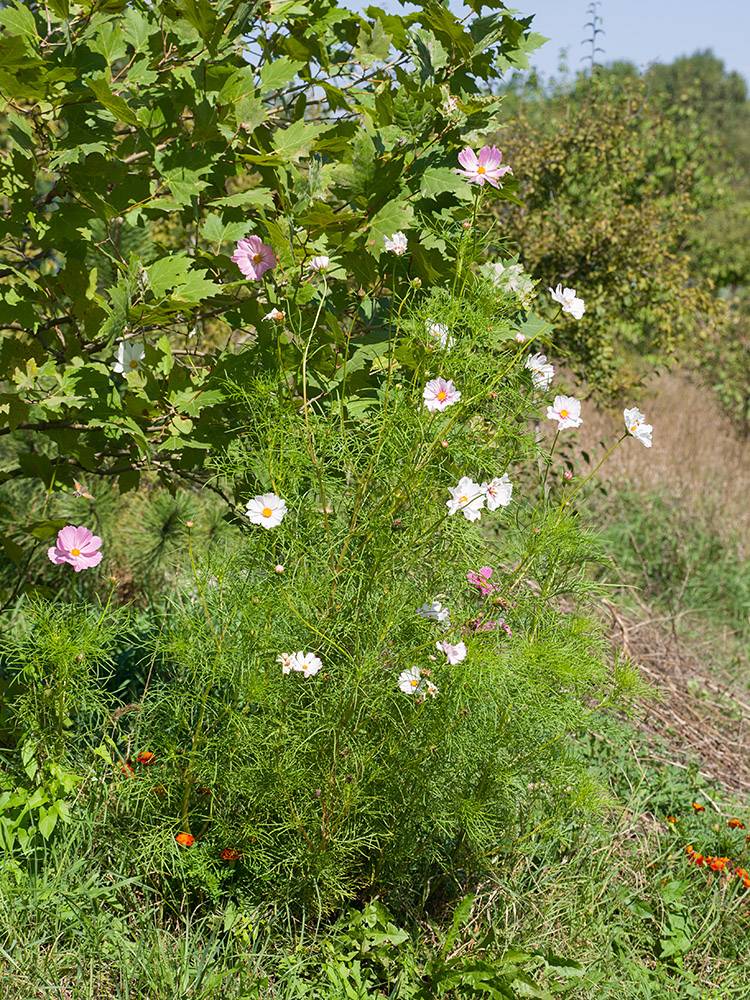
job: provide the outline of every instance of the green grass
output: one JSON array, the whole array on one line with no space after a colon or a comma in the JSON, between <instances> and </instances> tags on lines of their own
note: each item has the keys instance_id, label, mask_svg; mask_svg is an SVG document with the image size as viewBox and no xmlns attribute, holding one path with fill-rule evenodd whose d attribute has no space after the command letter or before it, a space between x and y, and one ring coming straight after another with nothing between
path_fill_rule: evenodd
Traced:
<instances>
[{"instance_id":1,"label":"green grass","mask_svg":"<svg viewBox=\"0 0 750 1000\"><path fill-rule=\"evenodd\" d=\"M749 864L743 832L726 829L726 816L736 813L737 803L722 803L720 789L702 789L696 773L651 762L649 745L637 741L627 726L600 719L595 723L603 738L592 738L579 747L596 772L606 769L617 805L596 824L582 824L574 814L555 838L531 838L504 862L495 881L479 888L454 940L441 958L458 896L432 912L390 914L378 905L358 904L329 922L307 921L284 910L252 907L246 900L224 897L216 904L198 899L170 898L168 880L148 885L129 876L127 843L108 843L103 829L83 818L52 842L45 852L24 862L6 857L0 870L0 997L4 1000L31 1000L36 997L84 1000L239 1000L310 997L337 1000L491 996L492 992L470 989L493 975L517 996L560 996L578 1000L639 1000L643 998L720 1000L750 997L750 973L745 967L750 917L750 895L738 881L689 864L683 847L690 841L703 853L731 853L737 864ZM691 803L707 790L706 814L694 814ZM708 799L724 806L725 816L714 812ZM666 815L683 816L678 824L665 823Z\"/></svg>"}]
</instances>

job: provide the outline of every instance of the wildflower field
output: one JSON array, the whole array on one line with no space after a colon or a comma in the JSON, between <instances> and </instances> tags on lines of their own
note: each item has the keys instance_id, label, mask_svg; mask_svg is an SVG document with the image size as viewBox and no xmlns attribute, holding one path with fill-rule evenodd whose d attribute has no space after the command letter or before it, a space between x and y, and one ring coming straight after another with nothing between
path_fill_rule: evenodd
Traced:
<instances>
[{"instance_id":1,"label":"wildflower field","mask_svg":"<svg viewBox=\"0 0 750 1000\"><path fill-rule=\"evenodd\" d=\"M742 741L746 721L747 564L732 532L714 532L709 509L664 498L658 453L672 416L656 421L653 378L683 357L711 383L722 338L744 315L716 291L722 279L689 263L683 227L711 205L710 180L683 162L694 127L642 103L641 81L626 86L590 71L563 93L539 96L545 124L562 108L579 190L552 189L539 171L544 129L526 144L514 80L540 42L528 15L480 0L461 18L435 0L397 16L374 6L359 14L326 0L13 1L0 11L0 142L4 217L0 254L0 1000L347 998L749 998L750 840ZM579 86L583 119L600 114L606 150L629 161L628 173L597 174L571 110ZM591 226L596 253L572 223L586 185L592 204L621 222ZM641 143L663 159L659 190L628 151ZM714 659L697 665L697 631L676 625L698 614ZM710 390L726 410L738 380L729 374ZM651 219L632 231L622 198ZM666 642L659 683L648 654ZM702 739L685 738L683 715L696 719Z\"/></svg>"}]
</instances>

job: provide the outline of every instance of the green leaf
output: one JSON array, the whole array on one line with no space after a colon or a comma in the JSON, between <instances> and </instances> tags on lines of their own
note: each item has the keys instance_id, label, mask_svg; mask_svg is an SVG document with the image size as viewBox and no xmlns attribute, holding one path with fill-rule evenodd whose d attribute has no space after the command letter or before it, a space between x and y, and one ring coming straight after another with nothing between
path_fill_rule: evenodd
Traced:
<instances>
[{"instance_id":1,"label":"green leaf","mask_svg":"<svg viewBox=\"0 0 750 1000\"><path fill-rule=\"evenodd\" d=\"M37 825L40 832L45 840L49 839L56 825L58 818L57 810L50 806L49 810L40 809L40 818Z\"/></svg>"},{"instance_id":2,"label":"green leaf","mask_svg":"<svg viewBox=\"0 0 750 1000\"><path fill-rule=\"evenodd\" d=\"M282 57L265 63L262 68L260 75L262 90L266 92L279 89L292 80L298 72L306 63L293 60L286 56Z\"/></svg>"},{"instance_id":3,"label":"green leaf","mask_svg":"<svg viewBox=\"0 0 750 1000\"><path fill-rule=\"evenodd\" d=\"M234 243L246 236L249 230L253 228L253 223L249 221L224 223L219 215L209 215L203 224L200 231L204 239L214 242L220 245L225 242Z\"/></svg>"},{"instance_id":4,"label":"green leaf","mask_svg":"<svg viewBox=\"0 0 750 1000\"><path fill-rule=\"evenodd\" d=\"M117 120L136 126L142 125L136 114L129 107L123 98L113 94L106 78L93 79L87 78L85 82L100 103L112 113Z\"/></svg>"},{"instance_id":5,"label":"green leaf","mask_svg":"<svg viewBox=\"0 0 750 1000\"><path fill-rule=\"evenodd\" d=\"M16 543L7 535L4 534L0 536L0 542L6 555L16 566L20 565L25 553L22 547Z\"/></svg>"},{"instance_id":6,"label":"green leaf","mask_svg":"<svg viewBox=\"0 0 750 1000\"><path fill-rule=\"evenodd\" d=\"M55 537L60 530L68 523L65 519L58 518L33 522L23 531L41 541L45 541Z\"/></svg>"},{"instance_id":7,"label":"green leaf","mask_svg":"<svg viewBox=\"0 0 750 1000\"><path fill-rule=\"evenodd\" d=\"M407 201L396 200L388 202L375 216L370 223L370 238L367 245L368 251L378 259L384 250L384 237L392 238L393 234L400 231L407 232L412 226L414 215L412 206Z\"/></svg>"},{"instance_id":8,"label":"green leaf","mask_svg":"<svg viewBox=\"0 0 750 1000\"><path fill-rule=\"evenodd\" d=\"M300 158L307 155L318 136L332 128L328 123L314 123L299 119L284 130L277 131L274 135L274 152L278 155L295 162Z\"/></svg>"},{"instance_id":9,"label":"green leaf","mask_svg":"<svg viewBox=\"0 0 750 1000\"><path fill-rule=\"evenodd\" d=\"M36 42L38 38L34 16L29 9L16 1L3 7L2 16L3 27L12 35L23 36Z\"/></svg>"},{"instance_id":10,"label":"green leaf","mask_svg":"<svg viewBox=\"0 0 750 1000\"><path fill-rule=\"evenodd\" d=\"M257 187L229 196L217 199L209 203L211 207L245 207L251 205L266 205L271 201L272 193L269 188L261 187Z\"/></svg>"},{"instance_id":11,"label":"green leaf","mask_svg":"<svg viewBox=\"0 0 750 1000\"><path fill-rule=\"evenodd\" d=\"M138 488L140 480L140 472L135 469L129 469L120 473L118 477L118 487L121 494Z\"/></svg>"},{"instance_id":12,"label":"green leaf","mask_svg":"<svg viewBox=\"0 0 750 1000\"><path fill-rule=\"evenodd\" d=\"M222 287L204 276L209 272L203 270L194 270L189 272L186 279L173 289L173 299L183 303L200 303L205 299L222 291Z\"/></svg>"},{"instance_id":13,"label":"green leaf","mask_svg":"<svg viewBox=\"0 0 750 1000\"><path fill-rule=\"evenodd\" d=\"M386 34L381 20L376 20L372 26L365 23L361 26L354 54L357 59L363 66L370 67L374 62L386 60L391 48L391 37Z\"/></svg>"},{"instance_id":14,"label":"green leaf","mask_svg":"<svg viewBox=\"0 0 750 1000\"><path fill-rule=\"evenodd\" d=\"M160 258L146 269L148 274L148 284L150 289L157 298L163 297L168 289L172 288L186 278L191 262L184 253L179 253Z\"/></svg>"},{"instance_id":15,"label":"green leaf","mask_svg":"<svg viewBox=\"0 0 750 1000\"><path fill-rule=\"evenodd\" d=\"M456 907L453 917L452 922L441 951L441 955L444 959L451 949L456 939L463 924L469 919L474 902L474 896L470 894L466 894L461 900Z\"/></svg>"}]
</instances>

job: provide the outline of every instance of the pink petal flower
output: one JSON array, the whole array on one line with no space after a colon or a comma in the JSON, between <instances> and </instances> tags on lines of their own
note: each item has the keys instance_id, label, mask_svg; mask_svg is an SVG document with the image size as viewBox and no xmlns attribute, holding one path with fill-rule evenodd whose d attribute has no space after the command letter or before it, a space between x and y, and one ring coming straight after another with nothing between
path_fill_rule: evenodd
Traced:
<instances>
[{"instance_id":1,"label":"pink petal flower","mask_svg":"<svg viewBox=\"0 0 750 1000\"><path fill-rule=\"evenodd\" d=\"M479 589L482 597L486 596L494 591L495 585L488 582L493 571L491 567L480 567L480 569L477 573L471 572L467 573L467 580Z\"/></svg>"},{"instance_id":2,"label":"pink petal flower","mask_svg":"<svg viewBox=\"0 0 750 1000\"><path fill-rule=\"evenodd\" d=\"M427 382L423 392L424 405L429 412L443 411L449 406L458 402L461 396L461 392L457 390L452 380L448 380L438 377Z\"/></svg>"},{"instance_id":3,"label":"pink petal flower","mask_svg":"<svg viewBox=\"0 0 750 1000\"><path fill-rule=\"evenodd\" d=\"M501 166L502 160L502 152L496 146L483 146L478 155L468 146L458 154L458 160L463 169L456 169L456 173L463 174L467 181L478 183L481 187L488 181L494 188L499 188L498 180L512 168L508 166Z\"/></svg>"},{"instance_id":4,"label":"pink petal flower","mask_svg":"<svg viewBox=\"0 0 750 1000\"><path fill-rule=\"evenodd\" d=\"M239 240L235 251L231 258L238 266L244 276L253 280L259 280L266 271L276 266L277 260L272 248L266 244L258 237L253 235L245 239Z\"/></svg>"},{"instance_id":5,"label":"pink petal flower","mask_svg":"<svg viewBox=\"0 0 750 1000\"><path fill-rule=\"evenodd\" d=\"M67 525L58 532L56 545L48 549L48 558L57 565L68 563L73 566L76 572L98 565L102 559L102 554L99 550L102 543L102 539L83 526Z\"/></svg>"}]
</instances>

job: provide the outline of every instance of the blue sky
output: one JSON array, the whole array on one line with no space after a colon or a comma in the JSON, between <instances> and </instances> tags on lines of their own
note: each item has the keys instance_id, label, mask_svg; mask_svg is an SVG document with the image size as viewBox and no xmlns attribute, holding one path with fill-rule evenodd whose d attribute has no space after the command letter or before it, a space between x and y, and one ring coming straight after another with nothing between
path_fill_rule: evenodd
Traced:
<instances>
[{"instance_id":1,"label":"blue sky","mask_svg":"<svg viewBox=\"0 0 750 1000\"><path fill-rule=\"evenodd\" d=\"M599 36L598 43L606 51L600 57L603 62L626 58L642 68L655 61L668 62L681 55L691 55L697 50L711 49L728 69L740 72L750 87L750 0L603 0L598 8L605 34ZM508 8L516 7L523 16L534 14L533 30L551 39L532 58L532 62L545 76L558 75L559 53L564 48L568 51L567 64L571 71L584 65L580 60L587 47L580 44L590 29L583 28L587 17L588 0L506 0ZM355 9L364 9L371 2L393 14L413 8L396 0L343 0L343 5ZM464 15L468 9L458 0L450 0L451 9Z\"/></svg>"},{"instance_id":2,"label":"blue sky","mask_svg":"<svg viewBox=\"0 0 750 1000\"><path fill-rule=\"evenodd\" d=\"M642 68L655 61L668 62L681 55L689 55L697 50L710 49L724 62L727 69L739 71L750 85L750 2L746 0L655 0L604 0L597 6L605 34L598 37L598 44L606 51L599 58L604 62L627 58ZM580 57L591 48L580 44L590 30L582 26L588 21L586 0L514 0L508 0L508 7L516 6L525 15L535 13L533 29L551 39L532 57L532 61L546 76L557 75L560 49L568 49L568 67L572 70L584 65Z\"/></svg>"}]
</instances>

